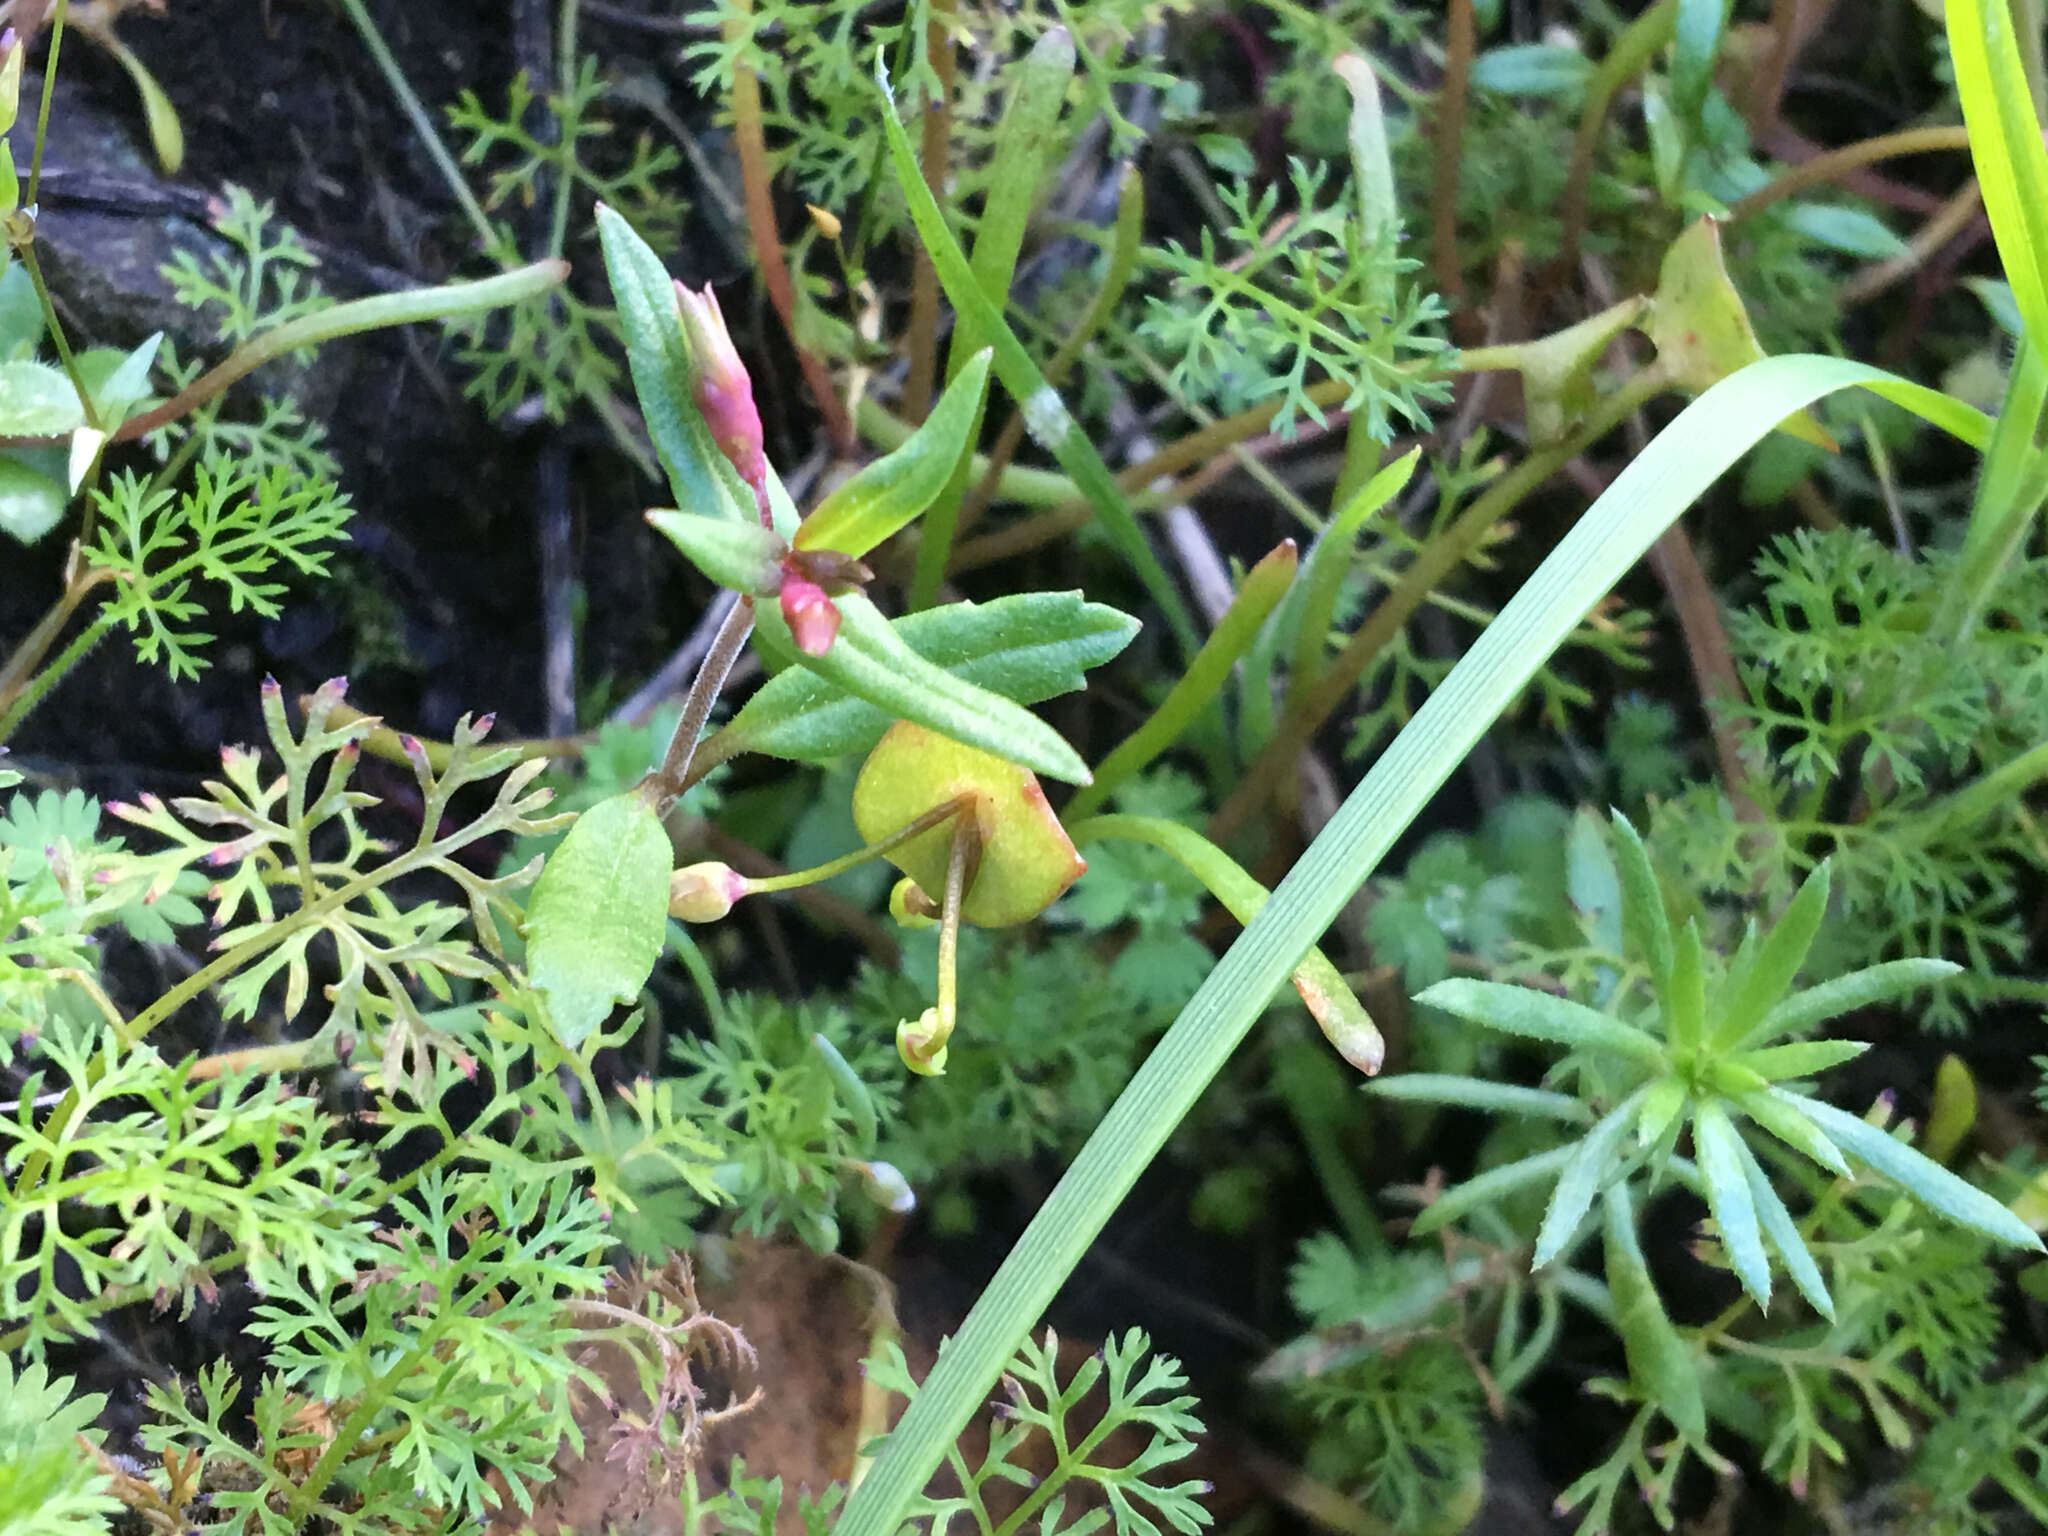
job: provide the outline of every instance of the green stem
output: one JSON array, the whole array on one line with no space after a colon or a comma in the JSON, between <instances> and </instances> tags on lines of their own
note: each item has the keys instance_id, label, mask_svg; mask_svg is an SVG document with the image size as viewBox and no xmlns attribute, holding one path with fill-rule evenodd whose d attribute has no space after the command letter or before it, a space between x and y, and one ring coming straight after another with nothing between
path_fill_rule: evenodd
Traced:
<instances>
[{"instance_id":1,"label":"green stem","mask_svg":"<svg viewBox=\"0 0 2048 1536\"><path fill-rule=\"evenodd\" d=\"M1232 670L1293 581L1297 565L1294 541L1288 539L1263 558L1246 576L1232 604L1186 670L1154 712L1095 769L1093 782L1077 794L1063 814L1076 820L1092 814L1114 792L1193 726L1221 691Z\"/></svg>"},{"instance_id":2,"label":"green stem","mask_svg":"<svg viewBox=\"0 0 2048 1536\"><path fill-rule=\"evenodd\" d=\"M237 348L229 357L162 405L129 419L111 435L111 441L124 442L145 436L193 409L267 362L301 348L369 330L453 317L523 301L557 286L569 275L567 262L547 259L490 278L376 295L333 306L262 333Z\"/></svg>"},{"instance_id":3,"label":"green stem","mask_svg":"<svg viewBox=\"0 0 2048 1536\"><path fill-rule=\"evenodd\" d=\"M576 85L579 0L562 0L558 28L557 89L566 96ZM566 167L559 168L553 192L553 203L547 248L549 257L560 258L564 255L575 178Z\"/></svg>"},{"instance_id":4,"label":"green stem","mask_svg":"<svg viewBox=\"0 0 2048 1536\"><path fill-rule=\"evenodd\" d=\"M886 854L968 809L972 800L971 795L961 795L929 810L887 837L814 867L777 876L746 879L747 895L772 893L820 883Z\"/></svg>"},{"instance_id":5,"label":"green stem","mask_svg":"<svg viewBox=\"0 0 2048 1536\"><path fill-rule=\"evenodd\" d=\"M1595 156L1613 99L1627 82L1646 69L1656 54L1672 40L1678 0L1657 0L1620 34L1589 80L1560 206L1562 227L1558 268L1567 275L1576 270L1588 212L1588 190Z\"/></svg>"},{"instance_id":6,"label":"green stem","mask_svg":"<svg viewBox=\"0 0 2048 1536\"><path fill-rule=\"evenodd\" d=\"M1943 833L1959 833L1974 826L1998 806L2016 801L2021 794L2048 775L2048 741L2027 750L1981 778L1935 801L1924 813L1924 825L1931 829L1930 838Z\"/></svg>"},{"instance_id":7,"label":"green stem","mask_svg":"<svg viewBox=\"0 0 2048 1536\"><path fill-rule=\"evenodd\" d=\"M46 667L21 689L18 695L0 716L0 744L4 744L25 718L84 655L106 635L113 626L113 621L103 614L89 625Z\"/></svg>"},{"instance_id":8,"label":"green stem","mask_svg":"<svg viewBox=\"0 0 2048 1536\"><path fill-rule=\"evenodd\" d=\"M428 111L414 91L362 0L340 0L402 111L477 235L481 251L500 260L499 237L481 204L477 201L456 161L440 137Z\"/></svg>"},{"instance_id":9,"label":"green stem","mask_svg":"<svg viewBox=\"0 0 2048 1536\"><path fill-rule=\"evenodd\" d=\"M99 430L100 421L96 404L86 384L61 322L49 294L31 237L14 247L28 273L40 306L45 327L58 354L63 368L77 396L86 427ZM89 536L89 525L81 538Z\"/></svg>"},{"instance_id":10,"label":"green stem","mask_svg":"<svg viewBox=\"0 0 2048 1536\"><path fill-rule=\"evenodd\" d=\"M702 730L751 630L754 616L751 600L742 600L731 607L717 632L696 675L659 769L654 777L663 800L662 813L695 782L689 775Z\"/></svg>"},{"instance_id":11,"label":"green stem","mask_svg":"<svg viewBox=\"0 0 2048 1536\"><path fill-rule=\"evenodd\" d=\"M34 209L39 201L39 189L55 75L68 13L68 0L56 0L50 26L50 40L48 44L32 154L30 175L24 206Z\"/></svg>"}]
</instances>

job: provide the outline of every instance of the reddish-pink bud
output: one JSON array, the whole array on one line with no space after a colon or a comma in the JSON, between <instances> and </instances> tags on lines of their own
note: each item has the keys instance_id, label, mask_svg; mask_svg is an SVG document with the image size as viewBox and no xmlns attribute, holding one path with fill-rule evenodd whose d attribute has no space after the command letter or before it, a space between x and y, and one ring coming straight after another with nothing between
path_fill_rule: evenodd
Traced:
<instances>
[{"instance_id":1,"label":"reddish-pink bud","mask_svg":"<svg viewBox=\"0 0 2048 1536\"><path fill-rule=\"evenodd\" d=\"M708 285L699 293L675 283L680 322L697 371L694 384L695 401L718 448L753 491L764 527L771 522L766 493L766 466L762 426L748 374L732 342L713 288Z\"/></svg>"},{"instance_id":2,"label":"reddish-pink bud","mask_svg":"<svg viewBox=\"0 0 2048 1536\"><path fill-rule=\"evenodd\" d=\"M807 578L785 570L780 589L781 612L799 648L804 654L815 657L826 654L836 636L841 620L838 609L822 587Z\"/></svg>"},{"instance_id":3,"label":"reddish-pink bud","mask_svg":"<svg viewBox=\"0 0 2048 1536\"><path fill-rule=\"evenodd\" d=\"M722 862L708 861L687 866L671 872L669 914L685 922L698 923L716 921L727 915L733 904L747 894L749 888L746 878Z\"/></svg>"}]
</instances>

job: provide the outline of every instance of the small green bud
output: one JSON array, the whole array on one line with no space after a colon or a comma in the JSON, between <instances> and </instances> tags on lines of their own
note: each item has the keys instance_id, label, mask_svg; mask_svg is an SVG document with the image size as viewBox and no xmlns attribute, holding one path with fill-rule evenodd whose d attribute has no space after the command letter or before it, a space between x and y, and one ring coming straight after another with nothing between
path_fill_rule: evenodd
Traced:
<instances>
[{"instance_id":1,"label":"small green bud","mask_svg":"<svg viewBox=\"0 0 2048 1536\"><path fill-rule=\"evenodd\" d=\"M735 902L749 892L747 879L722 862L710 861L691 865L674 871L670 878L669 914L683 922L702 923L716 921L726 916Z\"/></svg>"}]
</instances>

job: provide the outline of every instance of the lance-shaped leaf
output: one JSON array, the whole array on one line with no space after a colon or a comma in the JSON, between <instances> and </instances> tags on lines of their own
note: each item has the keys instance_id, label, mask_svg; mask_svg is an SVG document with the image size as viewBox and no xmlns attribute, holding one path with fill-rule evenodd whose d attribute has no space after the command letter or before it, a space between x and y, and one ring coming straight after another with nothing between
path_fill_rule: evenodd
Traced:
<instances>
[{"instance_id":1,"label":"lance-shaped leaf","mask_svg":"<svg viewBox=\"0 0 2048 1536\"><path fill-rule=\"evenodd\" d=\"M636 1000L665 944L672 849L653 805L632 792L602 801L584 811L552 854L535 885L526 918L529 971L533 986L545 995L556 1031L565 1046L575 1050L600 1026L615 1004Z\"/></svg>"},{"instance_id":2,"label":"lance-shaped leaf","mask_svg":"<svg viewBox=\"0 0 2048 1536\"><path fill-rule=\"evenodd\" d=\"M1617 1185L1605 1192L1605 1276L1614 1304L1614 1325L1622 1340L1632 1383L1647 1401L1653 1402L1680 1431L1695 1441L1704 1441L1706 1431L1705 1409L1697 1370L1689 1350L1665 1310L1651 1278L1635 1231L1634 1214L1625 1189Z\"/></svg>"},{"instance_id":3,"label":"lance-shaped leaf","mask_svg":"<svg viewBox=\"0 0 2048 1536\"><path fill-rule=\"evenodd\" d=\"M1570 1243L1596 1195L1623 1175L1616 1156L1626 1130L1632 1124L1647 1089L1638 1089L1600 1119L1573 1150L1554 1190L1539 1231L1531 1268L1539 1268L1555 1259Z\"/></svg>"},{"instance_id":4,"label":"lance-shaped leaf","mask_svg":"<svg viewBox=\"0 0 2048 1536\"><path fill-rule=\"evenodd\" d=\"M1790 1213L1750 1149L1737 1136L1735 1148L1761 1228L1777 1250L1795 1286L1814 1308L1831 1321L1835 1315L1833 1303L1817 1266Z\"/></svg>"},{"instance_id":5,"label":"lance-shaped leaf","mask_svg":"<svg viewBox=\"0 0 2048 1536\"><path fill-rule=\"evenodd\" d=\"M1573 1048L1610 1053L1655 1069L1666 1067L1663 1050L1657 1039L1609 1015L1571 1001L1525 987L1460 978L1438 982L1418 995L1415 1000L1472 1022L1526 1038L1539 1039Z\"/></svg>"},{"instance_id":6,"label":"lance-shaped leaf","mask_svg":"<svg viewBox=\"0 0 2048 1536\"><path fill-rule=\"evenodd\" d=\"M1741 1042L1745 1047L1811 1028L1848 1012L1896 998L1958 973L1963 968L1953 962L1923 957L1880 963L1796 993L1773 1008Z\"/></svg>"},{"instance_id":7,"label":"lance-shaped leaf","mask_svg":"<svg viewBox=\"0 0 2048 1536\"><path fill-rule=\"evenodd\" d=\"M678 511L657 509L645 514L648 522L667 537L709 580L749 597L773 597L779 590L781 575L780 561L788 547L780 536L756 523L731 521Z\"/></svg>"},{"instance_id":8,"label":"lance-shaped leaf","mask_svg":"<svg viewBox=\"0 0 2048 1536\"><path fill-rule=\"evenodd\" d=\"M1710 1206L1731 1266L1746 1291L1760 1306L1768 1306L1771 1292L1770 1270L1751 1190L1744 1167L1738 1132L1719 1102L1709 1100L1697 1106L1693 1119L1695 1147Z\"/></svg>"},{"instance_id":9,"label":"lance-shaped leaf","mask_svg":"<svg viewBox=\"0 0 2048 1536\"><path fill-rule=\"evenodd\" d=\"M596 220L637 397L648 432L669 479L677 506L684 511L744 520L752 519L754 499L716 446L693 397L697 369L681 325L673 281L660 259L618 213L599 203Z\"/></svg>"},{"instance_id":10,"label":"lance-shaped leaf","mask_svg":"<svg viewBox=\"0 0 2048 1536\"><path fill-rule=\"evenodd\" d=\"M1775 1088L1772 1096L1804 1113L1834 1144L1901 1186L1923 1204L1950 1221L2020 1247L2042 1250L2042 1240L2005 1206L1877 1126L1825 1103Z\"/></svg>"},{"instance_id":11,"label":"lance-shaped leaf","mask_svg":"<svg viewBox=\"0 0 2048 1536\"><path fill-rule=\"evenodd\" d=\"M1439 1196L1416 1219L1410 1229L1412 1237L1423 1237L1471 1211L1490 1202L1539 1183L1560 1172L1577 1153L1576 1143L1558 1147L1483 1172Z\"/></svg>"},{"instance_id":12,"label":"lance-shaped leaf","mask_svg":"<svg viewBox=\"0 0 2048 1536\"><path fill-rule=\"evenodd\" d=\"M1043 774L1075 784L1090 782L1086 764L1052 728L1012 701L953 675L910 648L864 594L854 591L835 598L843 620L835 642L821 656L802 655L779 611L765 603L756 608L757 642L775 658L801 666L895 718L909 720Z\"/></svg>"},{"instance_id":13,"label":"lance-shaped leaf","mask_svg":"<svg viewBox=\"0 0 2048 1536\"><path fill-rule=\"evenodd\" d=\"M945 489L969 447L985 391L991 351L985 348L970 358L922 425L894 451L866 467L832 492L802 523L793 542L798 549L831 549L859 558L925 512Z\"/></svg>"},{"instance_id":14,"label":"lance-shaped leaf","mask_svg":"<svg viewBox=\"0 0 2048 1536\"><path fill-rule=\"evenodd\" d=\"M1757 941L1753 936L1741 946L1717 1000L1719 1017L1712 1031L1712 1045L1724 1048L1748 1037L1765 1016L1784 997L1809 952L1826 909L1830 887L1829 865L1824 861L1811 872L1768 935Z\"/></svg>"},{"instance_id":15,"label":"lance-shaped leaf","mask_svg":"<svg viewBox=\"0 0 2048 1536\"><path fill-rule=\"evenodd\" d=\"M899 618L888 626L904 646L960 681L1024 706L1084 687L1086 669L1103 664L1122 651L1139 628L1136 621L1108 606L1084 601L1078 592L1023 593L980 604L963 602ZM731 752L750 751L797 761L818 762L872 751L896 716L815 670L792 666L758 690L725 730Z\"/></svg>"},{"instance_id":16,"label":"lance-shaped leaf","mask_svg":"<svg viewBox=\"0 0 2048 1536\"><path fill-rule=\"evenodd\" d=\"M1661 995L1669 988L1674 960L1674 946L1662 894L1647 852L1631 822L1617 812L1611 817L1615 834L1615 866L1622 890L1622 929L1629 947L1648 964L1653 984Z\"/></svg>"}]
</instances>

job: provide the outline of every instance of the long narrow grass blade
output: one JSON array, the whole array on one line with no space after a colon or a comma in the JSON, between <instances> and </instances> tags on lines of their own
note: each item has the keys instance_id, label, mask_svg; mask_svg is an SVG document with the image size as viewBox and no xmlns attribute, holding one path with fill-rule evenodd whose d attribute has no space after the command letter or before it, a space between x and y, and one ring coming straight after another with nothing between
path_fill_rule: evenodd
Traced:
<instances>
[{"instance_id":1,"label":"long narrow grass blade","mask_svg":"<svg viewBox=\"0 0 2048 1536\"><path fill-rule=\"evenodd\" d=\"M1446 779L1593 605L1702 491L1786 416L1833 391L1861 384L1980 447L1988 435L1988 418L1951 398L1858 363L1815 355L1763 359L1715 385L1693 403L1619 476L1513 598L1361 782L1215 969L1124 1091L993 1278L843 1513L834 1536L894 1536L909 1498L922 1489L959 1432L1109 1217L1291 972Z\"/></svg>"}]
</instances>

